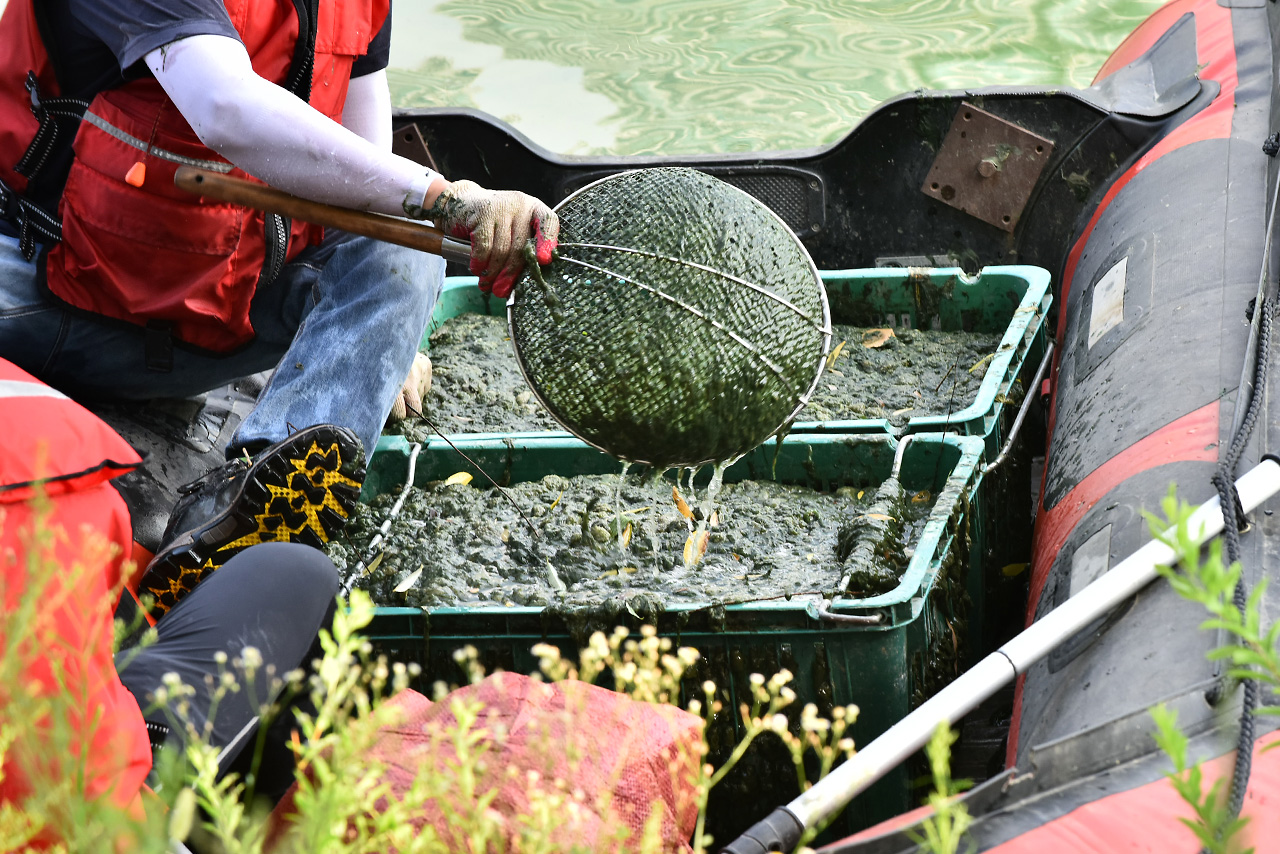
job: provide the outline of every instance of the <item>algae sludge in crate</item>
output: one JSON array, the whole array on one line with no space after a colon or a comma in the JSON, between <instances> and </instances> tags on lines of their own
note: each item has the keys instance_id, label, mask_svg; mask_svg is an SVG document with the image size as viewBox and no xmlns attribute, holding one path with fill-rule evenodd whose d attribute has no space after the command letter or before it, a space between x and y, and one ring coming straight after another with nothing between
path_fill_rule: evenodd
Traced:
<instances>
[{"instance_id":1,"label":"algae sludge in crate","mask_svg":"<svg viewBox=\"0 0 1280 854\"><path fill-rule=\"evenodd\" d=\"M912 432L948 429L969 432L983 417L999 411L1005 395L1022 393L1014 379L1025 372L1024 363L1044 346L1044 317L1049 304L1047 272L1032 267L993 267L970 279L955 270L893 269L822 272L835 322L831 358L808 406L795 419L796 430L832 429L855 433L880 424L899 432L910 427ZM431 333L422 344L434 361L435 383L425 405L426 415L447 435L558 432L560 428L543 409L520 375L507 333L504 302L482 296L470 278L449 280L433 315ZM393 431L413 441L427 441L435 434L424 421L412 419Z\"/></svg>"},{"instance_id":2,"label":"algae sludge in crate","mask_svg":"<svg viewBox=\"0 0 1280 854\"><path fill-rule=\"evenodd\" d=\"M562 429L539 403L521 374L510 343L505 316L493 316L468 312L449 318L430 336L430 347L424 349L432 359L432 386L423 404L423 412L445 433L478 433L558 430ZM435 434L422 418L410 418L401 426L388 431L401 433L412 441L424 441Z\"/></svg>"},{"instance_id":3,"label":"algae sludge in crate","mask_svg":"<svg viewBox=\"0 0 1280 854\"><path fill-rule=\"evenodd\" d=\"M701 495L668 479L645 473L628 475L549 476L509 486L508 499L481 481L468 484L437 481L413 490L381 546L376 565L358 581L381 605L455 606L521 605L601 616L655 614L675 605L732 604L796 596L871 596L894 588L907 562L907 547L920 533L935 498L927 489L907 495L896 480L820 491L806 485L749 480L725 484L713 501L700 505ZM360 509L348 529L348 541L331 548L332 557L351 574L395 499L386 494ZM694 529L702 516L709 525L704 552ZM540 533L535 538L525 519Z\"/></svg>"},{"instance_id":4,"label":"algae sludge in crate","mask_svg":"<svg viewBox=\"0 0 1280 854\"><path fill-rule=\"evenodd\" d=\"M464 584L469 566L509 549L517 536L529 553L536 549L515 509L499 509L498 497L475 469L441 440L423 447L415 462L415 490L403 524L393 523L393 541L380 558L360 551L404 484L406 456L390 452L370 461L369 493L384 494L347 529L351 539L329 545L348 575L360 559L377 564L368 577L382 603L368 634L381 653L422 664L425 682L463 678L452 655L460 647L473 646L485 667L532 673L539 665L530 647L547 641L571 657L592 631L647 620L672 640L702 652L694 680L714 679L731 698L749 672L774 673L785 667L795 675L796 713L807 703L861 706L853 737L864 745L929 696L961 666L969 638L982 634L980 598L988 554L981 490L983 437L928 433L899 439L879 433L794 435L756 449L727 470L719 503L721 540L710 542L701 563L686 571L682 554L690 523L671 498L672 479L652 485L635 473L619 491L616 460L576 440L561 436L464 438L456 443L483 470L545 509L531 520L548 540L567 550L588 582L573 592L560 562L552 561L565 591L550 581L541 589L571 598L540 605L480 598L480 584ZM895 770L847 813L859 827L915 805L906 770ZM445 552L450 571L440 574L460 598L456 605L406 607L429 581L426 568L401 595L393 588L417 571L413 550ZM730 815L752 796L777 804L795 793L762 794L786 778L771 761L745 769L748 785L724 787L719 815ZM630 520L651 515L661 539L663 562L651 551L647 563L591 563L616 552L617 516L633 525L629 548L636 554L649 529ZM741 590L758 597L772 578L795 581L793 572L807 576L806 592L847 581L848 595L836 598L824 614L820 597L803 592L742 601ZM738 568L746 555L734 545L735 528L749 530L758 518L771 534L742 537L789 559L785 566ZM719 558L734 598L717 601L694 585L715 581L701 574ZM731 710L713 725L715 755L734 744L736 716ZM480 567L500 596L507 581L498 570ZM550 531L546 519L563 511L578 521ZM680 493L693 512L705 492L689 495L686 476ZM441 483L460 471L474 476L469 485ZM447 522L455 500L464 512L457 527ZM382 562L396 559L400 568L383 571ZM645 605L662 606L662 613L644 613ZM524 567L515 576L537 575Z\"/></svg>"},{"instance_id":5,"label":"algae sludge in crate","mask_svg":"<svg viewBox=\"0 0 1280 854\"><path fill-rule=\"evenodd\" d=\"M799 422L883 418L900 427L913 415L954 412L967 406L976 396L990 362L1002 339L998 333L856 327L838 324L833 327L833 354L808 405L798 415ZM521 375L508 338L505 317L466 313L446 320L430 338L429 352L433 363L433 386L424 404L424 413L445 433L503 433L562 429L538 402ZM411 418L403 425L387 432L400 433L412 441L425 441L435 434L422 419Z\"/></svg>"}]
</instances>

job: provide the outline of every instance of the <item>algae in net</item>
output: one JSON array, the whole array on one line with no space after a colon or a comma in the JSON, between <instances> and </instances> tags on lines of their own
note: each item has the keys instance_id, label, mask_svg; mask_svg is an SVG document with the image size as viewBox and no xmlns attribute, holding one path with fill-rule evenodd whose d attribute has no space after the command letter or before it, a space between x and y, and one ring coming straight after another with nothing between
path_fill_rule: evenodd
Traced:
<instances>
[{"instance_id":1,"label":"algae in net","mask_svg":"<svg viewBox=\"0 0 1280 854\"><path fill-rule=\"evenodd\" d=\"M769 438L794 414L812 387L829 344L829 317L823 285L803 246L775 214L752 196L691 168L659 168L620 173L584 188L557 206L562 225L557 256L549 266L520 279L509 311L513 342L528 381L559 422L576 435L619 458L658 466L697 465L736 458Z\"/></svg>"}]
</instances>

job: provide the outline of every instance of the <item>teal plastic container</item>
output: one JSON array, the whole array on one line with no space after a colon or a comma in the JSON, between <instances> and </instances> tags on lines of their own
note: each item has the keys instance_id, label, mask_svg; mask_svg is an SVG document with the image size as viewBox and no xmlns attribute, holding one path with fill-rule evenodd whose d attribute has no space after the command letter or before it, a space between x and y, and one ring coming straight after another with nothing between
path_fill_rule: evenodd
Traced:
<instances>
[{"instance_id":1,"label":"teal plastic container","mask_svg":"<svg viewBox=\"0 0 1280 854\"><path fill-rule=\"evenodd\" d=\"M1008 430L1010 403L1020 401L1045 349L1047 338L1046 317L1052 299L1048 271L1032 266L989 266L970 278L958 268L886 268L820 271L828 296L833 322L865 326L993 333L1004 335L973 399L956 401L952 411L924 412L914 416L901 428L882 418L795 422L791 433L883 433L896 436L928 432L949 432L986 438L989 458L994 458ZM430 335L449 319L465 313L505 315L505 302L480 292L473 277L448 278L421 346L427 348ZM570 437L566 431L450 434L450 438L485 439L501 437L521 441L538 437ZM379 450L395 446L380 442Z\"/></svg>"},{"instance_id":2,"label":"teal plastic container","mask_svg":"<svg viewBox=\"0 0 1280 854\"><path fill-rule=\"evenodd\" d=\"M957 268L885 268L822 272L834 322L865 326L993 333L1003 331L1003 336L973 399L956 402L952 412L927 412L911 417L904 427L898 429L885 419L798 421L793 426L792 433L852 433L880 429L898 436L930 432L952 432L986 439L989 459L995 457L1007 432L1007 426L1045 352L1048 334L1046 319L1052 299L1049 272L1033 266L998 266L985 268L972 278Z\"/></svg>"}]
</instances>

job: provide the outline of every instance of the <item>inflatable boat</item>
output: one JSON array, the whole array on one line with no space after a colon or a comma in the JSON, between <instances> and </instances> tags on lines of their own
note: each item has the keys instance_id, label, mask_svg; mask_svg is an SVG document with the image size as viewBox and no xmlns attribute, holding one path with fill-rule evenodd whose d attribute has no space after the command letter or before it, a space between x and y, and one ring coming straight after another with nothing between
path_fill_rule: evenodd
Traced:
<instances>
[{"instance_id":1,"label":"inflatable boat","mask_svg":"<svg viewBox=\"0 0 1280 854\"><path fill-rule=\"evenodd\" d=\"M1142 510L1155 510L1171 483L1188 503L1217 496L1213 476L1226 468L1231 479L1280 447L1280 401L1266 385L1268 311L1276 298L1277 259L1272 250L1277 183L1276 52L1280 6L1268 0L1175 0L1157 11L1125 40L1086 89L1008 88L913 92L880 105L839 142L812 150L689 157L572 158L554 155L488 115L456 108L398 113L396 150L458 178L523 190L553 202L610 173L644 166L685 164L733 183L765 202L799 235L819 268L1040 266L1053 274L1055 356L1042 384L1033 389L1021 451L1040 473L1024 495L1035 524L1023 601L1008 602L1002 627L974 644L972 662L1081 591L1151 539ZM1159 702L1176 709L1196 759L1215 760L1223 773L1252 770L1246 809L1255 845L1275 831L1279 813L1255 808L1280 795L1280 762L1237 762L1233 755L1241 733L1242 693L1206 655L1222 638L1200 628L1204 611L1157 582L1128 597L1017 673L1016 683L955 725L988 745L963 801L975 819L970 834L981 851L1193 850L1195 839L1176 819L1180 807L1163 777L1170 765L1154 744L1149 709ZM140 424L137 410L104 413L135 443L171 456L133 484L136 506L168 506L157 497L218 461L221 445L251 401L252 390L231 389ZM1280 571L1280 532L1272 514L1273 500L1249 515L1240 555L1249 589ZM825 848L843 854L915 850L911 828L924 816L913 812ZM134 534L144 546L157 538L164 519L142 517ZM1267 717L1241 743L1270 741ZM1273 596L1264 601L1264 621L1280 618Z\"/></svg>"},{"instance_id":2,"label":"inflatable boat","mask_svg":"<svg viewBox=\"0 0 1280 854\"><path fill-rule=\"evenodd\" d=\"M1038 177L1006 248L1055 272L1057 358L1045 387L1048 438L1038 503L1026 621L1039 621L1141 547L1151 537L1142 510L1154 510L1172 483L1182 499L1197 504L1216 495L1215 473L1229 482L1276 449L1277 401L1268 389L1269 327L1263 320L1275 298L1274 216L1276 195L1275 47L1280 18L1273 3L1196 0L1167 4L1137 29L1109 59L1088 91L1057 96L1105 99L1110 114L1072 139L1053 104L1029 94L1014 96L1028 111L1008 111L981 92L965 99L1054 142L1054 159ZM1126 598L1018 674L1003 771L966 795L978 851L1193 851L1199 846L1177 817L1191 814L1163 777L1171 767L1152 739L1151 707L1161 702L1176 711L1195 760L1212 760L1209 776L1231 781L1244 798L1247 844L1274 851L1278 763L1252 755L1271 739L1269 718L1252 719L1241 706L1244 693L1206 654L1224 638L1200 628L1205 612L1159 581ZM1271 501L1248 516L1238 550L1248 590L1279 571ZM911 815L828 847L843 854L912 850ZM1073 180L1080 181L1079 206L1061 203ZM1273 599L1263 602L1264 623L1280 617ZM956 238L968 244L975 230L956 228Z\"/></svg>"}]
</instances>

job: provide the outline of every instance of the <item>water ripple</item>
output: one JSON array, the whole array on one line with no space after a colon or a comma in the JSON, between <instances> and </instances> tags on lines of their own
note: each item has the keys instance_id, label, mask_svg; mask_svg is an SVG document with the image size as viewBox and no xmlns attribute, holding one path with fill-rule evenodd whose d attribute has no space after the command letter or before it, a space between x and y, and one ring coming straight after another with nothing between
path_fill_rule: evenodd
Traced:
<instances>
[{"instance_id":1,"label":"water ripple","mask_svg":"<svg viewBox=\"0 0 1280 854\"><path fill-rule=\"evenodd\" d=\"M400 106L476 106L501 115L549 148L576 153L659 154L730 152L808 147L839 139L876 103L918 87L949 88L990 85L1087 85L1110 51L1159 4L1159 0L1089 0L1070 4L1045 0L691 0L477 0L436 0L435 11L459 23L467 43L501 48L502 62L469 67L457 44L450 49L451 59L429 58L419 67L392 69L393 95ZM581 71L581 91L525 92L525 104L516 110L511 97L531 87L528 61ZM613 107L590 111L579 108L586 97ZM421 38L397 29L396 40ZM508 88L505 101L492 93Z\"/></svg>"}]
</instances>

